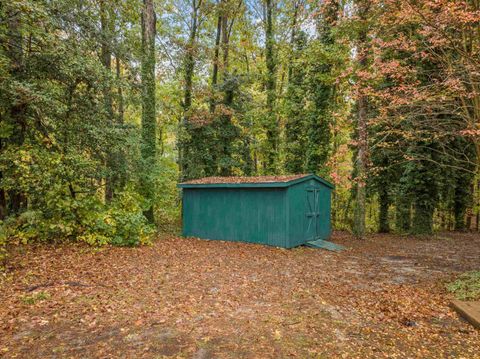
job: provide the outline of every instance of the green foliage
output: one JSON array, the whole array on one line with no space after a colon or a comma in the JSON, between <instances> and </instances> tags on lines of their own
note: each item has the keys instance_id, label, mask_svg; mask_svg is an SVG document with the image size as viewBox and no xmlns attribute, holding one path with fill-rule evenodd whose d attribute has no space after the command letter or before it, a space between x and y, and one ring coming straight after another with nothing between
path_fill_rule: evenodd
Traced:
<instances>
[{"instance_id":1,"label":"green foliage","mask_svg":"<svg viewBox=\"0 0 480 359\"><path fill-rule=\"evenodd\" d=\"M47 292L41 291L40 292L32 294L33 295L26 295L22 297L22 301L24 304L33 305L39 302L44 301L50 299L51 295Z\"/></svg>"},{"instance_id":2,"label":"green foliage","mask_svg":"<svg viewBox=\"0 0 480 359\"><path fill-rule=\"evenodd\" d=\"M455 295L458 299L463 300L480 300L480 271L472 271L463 274L453 282L447 285L447 290Z\"/></svg>"},{"instance_id":3,"label":"green foliage","mask_svg":"<svg viewBox=\"0 0 480 359\"><path fill-rule=\"evenodd\" d=\"M126 191L118 194L113 202L108 206L104 205L98 198L90 199L84 198L58 205L53 208L45 208L41 210L29 210L24 212L16 218L9 218L4 225L3 230L7 233L9 238L16 239L24 243L35 241L59 241L70 238L76 240L82 241L95 246L110 244L122 246L131 246L149 243L154 230L143 215L142 209L138 204L143 202L137 193L130 191ZM74 214L71 216L65 215L70 211ZM52 212L56 214L49 216Z\"/></svg>"},{"instance_id":4,"label":"green foliage","mask_svg":"<svg viewBox=\"0 0 480 359\"><path fill-rule=\"evenodd\" d=\"M148 224L147 220L143 215L143 208L139 205L145 202L138 193L128 190L118 193L110 205L99 212L95 213L92 212L85 224L86 231L77 237L78 239L92 245L98 245L111 244L121 246L132 246L149 243L154 230L153 226Z\"/></svg>"},{"instance_id":5,"label":"green foliage","mask_svg":"<svg viewBox=\"0 0 480 359\"><path fill-rule=\"evenodd\" d=\"M149 172L157 165L154 150L156 138L152 120L142 128L148 133L148 159L141 161L141 152L145 153L139 123L140 96L131 79L137 75L136 63L131 54L138 56L140 38L139 19L134 1L116 3L115 12L108 10L109 32L98 33L97 23L92 27L91 18L105 19L105 8L91 2L62 0L54 2L14 1L2 6L0 34L0 62L1 66L0 97L0 207L2 219L0 249L7 239L24 242L41 241L79 240L94 245L110 244L131 246L150 242L154 228L146 222L143 212L154 204L153 194L154 185L145 186L143 179L148 179L153 184L156 177ZM155 122L155 103L150 101L144 112ZM155 81L153 77L149 83L149 94L155 91ZM115 76L109 63L118 65ZM149 200L139 195L140 189Z\"/></svg>"},{"instance_id":6,"label":"green foliage","mask_svg":"<svg viewBox=\"0 0 480 359\"><path fill-rule=\"evenodd\" d=\"M17 216L8 218L4 225L9 235L25 243L33 240L46 241L56 241L68 238L81 240L93 245L113 244L118 245L134 245L147 243L153 229L147 224L141 206L145 202L138 193L129 188L119 193L109 205L103 203L101 194L94 182L96 171L92 171L98 164L76 154L65 155L54 151L24 145L14 151L6 151L0 158L0 168L6 176L2 184L6 190L21 190L29 200L29 208Z\"/></svg>"},{"instance_id":7,"label":"green foliage","mask_svg":"<svg viewBox=\"0 0 480 359\"><path fill-rule=\"evenodd\" d=\"M289 64L289 81L285 101L286 122L285 167L287 173L316 173L324 176L329 174L329 170L326 165L332 148L331 137L332 114L335 109L335 91L336 63L341 50L317 39L309 41L306 33L300 32L296 35L293 54L294 61Z\"/></svg>"},{"instance_id":8,"label":"green foliage","mask_svg":"<svg viewBox=\"0 0 480 359\"><path fill-rule=\"evenodd\" d=\"M154 200L155 206L155 217L157 220L157 226L165 230L177 229L179 224L181 205L181 203L177 186L179 175L178 168L175 162L169 159L162 158L158 163L154 171L154 177L153 181L155 186L155 196Z\"/></svg>"}]
</instances>

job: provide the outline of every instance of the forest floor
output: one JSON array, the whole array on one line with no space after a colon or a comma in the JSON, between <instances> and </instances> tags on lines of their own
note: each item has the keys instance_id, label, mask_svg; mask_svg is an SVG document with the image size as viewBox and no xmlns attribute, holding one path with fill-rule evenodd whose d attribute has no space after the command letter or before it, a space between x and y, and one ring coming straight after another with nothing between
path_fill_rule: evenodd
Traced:
<instances>
[{"instance_id":1,"label":"forest floor","mask_svg":"<svg viewBox=\"0 0 480 359\"><path fill-rule=\"evenodd\" d=\"M6 272L0 280L0 357L11 358L276 358L290 357L307 358L380 358L438 358L443 357L480 358L480 332L459 319L449 306L452 296L445 291L445 284L459 274L480 267L480 235L448 233L429 238L418 238L389 235L373 235L361 242L344 233L336 233L332 240L348 247L346 251L338 253L304 247L288 250L252 244L185 239L163 234L153 245L139 248L113 248L95 249L81 245L40 246L18 246L11 249Z\"/></svg>"}]
</instances>

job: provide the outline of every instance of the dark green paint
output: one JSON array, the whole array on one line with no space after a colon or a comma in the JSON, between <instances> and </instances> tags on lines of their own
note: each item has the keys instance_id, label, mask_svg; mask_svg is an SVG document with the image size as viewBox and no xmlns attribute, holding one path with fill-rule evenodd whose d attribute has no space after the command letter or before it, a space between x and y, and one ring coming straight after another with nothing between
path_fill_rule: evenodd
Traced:
<instances>
[{"instance_id":1,"label":"dark green paint","mask_svg":"<svg viewBox=\"0 0 480 359\"><path fill-rule=\"evenodd\" d=\"M330 211L331 206L330 199L333 185L317 176L311 175L289 182L226 184L180 184L179 187L183 188L183 235L208 239L238 241L263 244L287 248L291 248L315 239L327 239L331 234Z\"/></svg>"}]
</instances>

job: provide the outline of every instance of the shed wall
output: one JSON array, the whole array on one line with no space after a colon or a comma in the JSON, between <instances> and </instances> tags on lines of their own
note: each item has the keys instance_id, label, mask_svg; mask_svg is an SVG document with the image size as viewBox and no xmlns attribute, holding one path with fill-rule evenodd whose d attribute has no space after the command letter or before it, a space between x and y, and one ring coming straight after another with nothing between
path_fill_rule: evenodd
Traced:
<instances>
[{"instance_id":1,"label":"shed wall","mask_svg":"<svg viewBox=\"0 0 480 359\"><path fill-rule=\"evenodd\" d=\"M265 244L275 246L288 247L288 237L287 202L287 188L185 188L183 194L183 235L209 239L239 241Z\"/></svg>"}]
</instances>

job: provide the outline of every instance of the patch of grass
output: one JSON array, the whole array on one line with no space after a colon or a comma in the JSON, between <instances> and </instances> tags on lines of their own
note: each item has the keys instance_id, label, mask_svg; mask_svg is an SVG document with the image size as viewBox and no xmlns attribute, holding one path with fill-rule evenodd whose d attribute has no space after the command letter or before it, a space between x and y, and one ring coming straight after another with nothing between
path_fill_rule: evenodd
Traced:
<instances>
[{"instance_id":1,"label":"patch of grass","mask_svg":"<svg viewBox=\"0 0 480 359\"><path fill-rule=\"evenodd\" d=\"M42 291L41 292L35 293L31 295L23 296L22 299L23 303L30 305L33 305L41 301L47 300L51 297L49 293Z\"/></svg>"},{"instance_id":2,"label":"patch of grass","mask_svg":"<svg viewBox=\"0 0 480 359\"><path fill-rule=\"evenodd\" d=\"M448 284L447 286L447 290L452 293L460 300L480 300L480 271L474 271L465 273L458 277L455 281Z\"/></svg>"}]
</instances>

